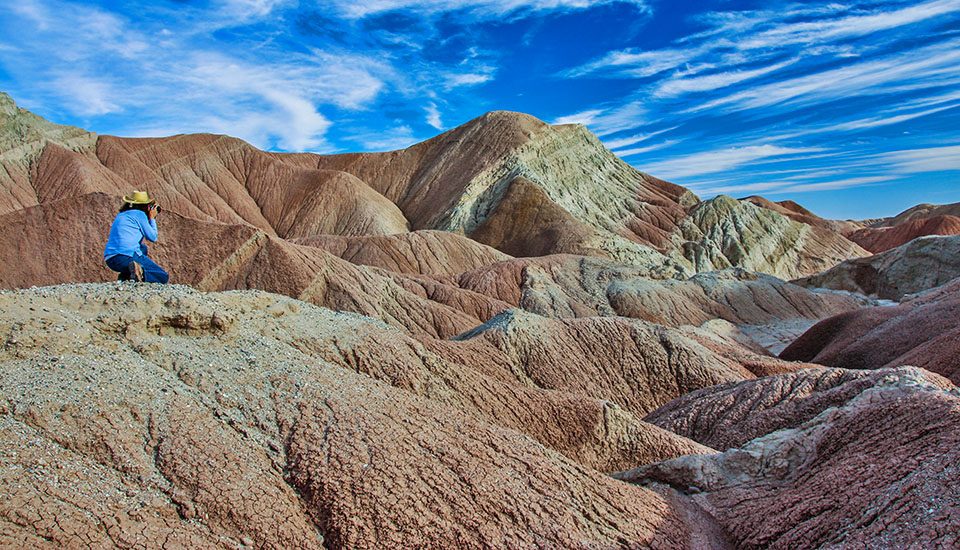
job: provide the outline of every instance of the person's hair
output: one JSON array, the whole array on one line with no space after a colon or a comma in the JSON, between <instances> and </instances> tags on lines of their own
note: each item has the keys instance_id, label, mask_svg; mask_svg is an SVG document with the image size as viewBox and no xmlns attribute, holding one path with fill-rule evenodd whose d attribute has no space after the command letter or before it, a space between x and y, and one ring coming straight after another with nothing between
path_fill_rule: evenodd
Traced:
<instances>
[{"instance_id":1,"label":"person's hair","mask_svg":"<svg viewBox=\"0 0 960 550\"><path fill-rule=\"evenodd\" d=\"M120 212L124 212L130 210L138 210L148 213L149 207L154 203L140 204L135 204L124 202L119 211Z\"/></svg>"}]
</instances>

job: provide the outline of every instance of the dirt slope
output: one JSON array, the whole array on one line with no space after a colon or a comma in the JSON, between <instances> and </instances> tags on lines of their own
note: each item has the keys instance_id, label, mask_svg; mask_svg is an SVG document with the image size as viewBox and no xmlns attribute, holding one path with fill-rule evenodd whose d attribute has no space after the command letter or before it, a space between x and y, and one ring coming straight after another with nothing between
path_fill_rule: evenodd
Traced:
<instances>
[{"instance_id":1,"label":"dirt slope","mask_svg":"<svg viewBox=\"0 0 960 550\"><path fill-rule=\"evenodd\" d=\"M686 544L692 530L674 504L652 491L623 485L593 470L711 450L637 420L629 411L634 403L615 381L586 387L563 381L559 352L575 363L585 361L587 351L563 332L532 330L529 336L508 328L511 350L531 349L500 366L486 334L443 345L465 348L443 358L396 330L369 318L331 312L283 297L257 292L202 294L185 288L102 284L53 287L0 294L0 331L6 342L0 354L0 427L8 446L0 462L0 482L8 496L0 506L5 544L143 544L162 540L184 545L278 545L288 547L371 547L389 542L399 544L486 546L650 545L664 547ZM679 390L709 381L685 374L680 356L670 363ZM715 362L705 356L697 369L712 369ZM645 345L667 349L641 332ZM662 334L678 349L684 340ZM581 323L578 338L595 330ZM608 338L616 321L594 339Z\"/></svg>"}]
</instances>

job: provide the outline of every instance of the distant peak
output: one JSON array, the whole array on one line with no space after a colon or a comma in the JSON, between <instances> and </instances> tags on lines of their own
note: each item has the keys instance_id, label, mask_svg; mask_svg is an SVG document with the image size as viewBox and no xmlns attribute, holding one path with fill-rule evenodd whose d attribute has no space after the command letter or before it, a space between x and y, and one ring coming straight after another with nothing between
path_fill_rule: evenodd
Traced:
<instances>
[{"instance_id":1,"label":"distant peak","mask_svg":"<svg viewBox=\"0 0 960 550\"><path fill-rule=\"evenodd\" d=\"M816 215L812 212L798 203L792 200L786 200L777 202L779 205L791 211L808 216L812 216L816 217Z\"/></svg>"},{"instance_id":2,"label":"distant peak","mask_svg":"<svg viewBox=\"0 0 960 550\"><path fill-rule=\"evenodd\" d=\"M734 207L740 204L740 201L731 196L722 194L704 202L717 207Z\"/></svg>"},{"instance_id":3,"label":"distant peak","mask_svg":"<svg viewBox=\"0 0 960 550\"><path fill-rule=\"evenodd\" d=\"M475 119L470 123L479 124L491 124L497 126L511 126L523 128L540 128L549 126L547 123L531 115L525 113L505 110L493 110Z\"/></svg>"},{"instance_id":4,"label":"distant peak","mask_svg":"<svg viewBox=\"0 0 960 550\"><path fill-rule=\"evenodd\" d=\"M488 118L515 120L534 120L540 122L544 122L530 114L516 111L502 110L494 110L486 113L483 117Z\"/></svg>"}]
</instances>

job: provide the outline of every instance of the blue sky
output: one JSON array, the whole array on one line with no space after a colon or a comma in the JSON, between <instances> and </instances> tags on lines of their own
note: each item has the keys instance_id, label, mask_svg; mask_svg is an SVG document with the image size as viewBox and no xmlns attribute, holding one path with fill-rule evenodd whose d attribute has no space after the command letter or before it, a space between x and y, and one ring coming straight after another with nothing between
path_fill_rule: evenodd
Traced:
<instances>
[{"instance_id":1,"label":"blue sky","mask_svg":"<svg viewBox=\"0 0 960 550\"><path fill-rule=\"evenodd\" d=\"M524 111L551 123L584 122L613 150L639 169L689 187L701 196L761 194L775 200L794 199L826 217L861 218L893 214L919 202L960 202L960 0L830 2L610 0L371 0L263 0L86 2L58 0L5 0L0 21L0 87L24 106L52 120L108 134L138 136L196 132L227 133L272 150L331 152L399 149L494 109Z\"/></svg>"}]
</instances>

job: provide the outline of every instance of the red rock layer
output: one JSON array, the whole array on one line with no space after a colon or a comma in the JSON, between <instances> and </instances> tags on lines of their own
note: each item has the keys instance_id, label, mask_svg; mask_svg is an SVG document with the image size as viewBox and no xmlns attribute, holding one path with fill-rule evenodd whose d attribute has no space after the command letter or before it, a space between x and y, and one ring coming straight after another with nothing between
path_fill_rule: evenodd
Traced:
<instances>
[{"instance_id":1,"label":"red rock layer","mask_svg":"<svg viewBox=\"0 0 960 550\"><path fill-rule=\"evenodd\" d=\"M775 432L718 455L686 456L621 474L621 478L645 484L686 500L719 523L733 544L740 548L853 547L953 547L960 543L960 477L956 476L960 457L960 400L955 391L944 391L914 369L886 370L875 384L837 408L830 408L796 427Z\"/></svg>"},{"instance_id":2,"label":"red rock layer","mask_svg":"<svg viewBox=\"0 0 960 550\"><path fill-rule=\"evenodd\" d=\"M914 365L942 375L960 384L960 278L951 283L894 307L875 307L849 312L821 321L784 350L780 355L782 359L808 361L826 365L860 369L870 369L888 366Z\"/></svg>"},{"instance_id":3,"label":"red rock layer","mask_svg":"<svg viewBox=\"0 0 960 550\"><path fill-rule=\"evenodd\" d=\"M935 217L914 219L889 227L875 227L861 229L850 234L848 238L874 253L879 253L899 246L919 237L931 235L960 235L960 217L948 215L940 215Z\"/></svg>"},{"instance_id":4,"label":"red rock layer","mask_svg":"<svg viewBox=\"0 0 960 550\"><path fill-rule=\"evenodd\" d=\"M960 217L960 203L955 203L951 204L940 205L930 204L921 204L908 209L894 217L880 220L877 224L879 226L894 226L913 221L918 219L929 218L945 215Z\"/></svg>"},{"instance_id":5,"label":"red rock layer","mask_svg":"<svg viewBox=\"0 0 960 550\"><path fill-rule=\"evenodd\" d=\"M794 201L788 200L775 202L757 195L740 199L766 209L776 212L794 220L802 223L840 233L849 238L849 233L863 226L857 222L830 220L818 216Z\"/></svg>"},{"instance_id":6,"label":"red rock layer","mask_svg":"<svg viewBox=\"0 0 960 550\"><path fill-rule=\"evenodd\" d=\"M811 368L800 371L743 382L734 382L706 388L689 393L657 409L645 417L646 421L714 448L721 450L739 447L756 438L787 428L796 428L829 408L842 406L869 388L889 383L891 376L915 377L943 389L951 388L952 384L936 375L919 369L861 371L841 369Z\"/></svg>"},{"instance_id":7,"label":"red rock layer","mask_svg":"<svg viewBox=\"0 0 960 550\"><path fill-rule=\"evenodd\" d=\"M97 145L97 158L108 168L128 181L150 190L171 211L192 217L227 223L246 223L271 234L286 238L304 237L322 234L359 235L400 233L407 231L407 221L395 205L358 179L342 172L302 168L284 163L238 139L222 136L199 134L167 138L131 139L100 136Z\"/></svg>"},{"instance_id":8,"label":"red rock layer","mask_svg":"<svg viewBox=\"0 0 960 550\"><path fill-rule=\"evenodd\" d=\"M324 235L292 240L297 244L319 248L357 265L373 266L397 273L413 275L453 275L481 268L511 258L495 249L451 232L423 230L394 235L349 237L337 235Z\"/></svg>"}]
</instances>

